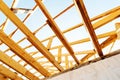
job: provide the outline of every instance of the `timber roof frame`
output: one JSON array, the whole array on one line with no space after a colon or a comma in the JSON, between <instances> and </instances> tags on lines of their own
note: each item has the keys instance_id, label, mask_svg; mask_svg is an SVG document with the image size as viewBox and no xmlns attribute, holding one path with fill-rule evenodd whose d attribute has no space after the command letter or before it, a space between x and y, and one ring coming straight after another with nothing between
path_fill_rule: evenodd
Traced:
<instances>
[{"instance_id":1,"label":"timber roof frame","mask_svg":"<svg viewBox=\"0 0 120 80\"><path fill-rule=\"evenodd\" d=\"M1 61L0 68L0 78L2 79L3 77L11 79L20 80L24 79L37 80L41 79L45 77L49 77L57 73L59 73L74 67L82 64L86 62L91 58L93 59L98 57L103 58L104 58L104 54L107 54L102 50L105 48L112 44L113 44L112 47L116 41L119 40L118 38L120 30L120 24L119 22L117 23L116 21L115 26L116 30L114 30L107 32L103 32L100 34L96 34L95 30L102 27L106 24L111 22L116 19L119 18L120 14L120 6L117 7L107 11L92 18L90 18L87 12L86 6L85 6L83 1L81 0L73 0L73 4L70 5L54 17L53 17L47 9L43 1L39 0L34 0L35 4L36 3L32 9L22 8L13 8L17 0L13 0L12 5L9 7L4 0L0 0L0 10L6 17L4 21L0 26L0 46L4 44L8 47L8 48L4 50L0 50L0 63ZM75 7L77 12L81 15L83 22L84 23L80 23L65 30L61 30L59 26L56 22L55 19L66 12L73 7ZM25 25L25 21L27 21L32 14L30 11L34 12L38 7L39 9L47 19L42 26L41 26L34 31L29 30L29 26ZM71 42L66 38L65 33L67 33L73 30L80 28L81 27L85 27L88 32L89 36L89 37L74 41ZM41 40L35 35L38 33L43 29L47 24L54 33L54 35L48 37L42 40ZM80 51L75 51L73 47L75 45L81 44L88 42L92 42L93 48L93 49ZM15 29L8 34L4 31L8 22L9 19L15 26L17 28ZM22 10L28 12L29 12L23 20L22 20L16 15L15 11L17 11L18 10ZM21 39L17 41L13 40L12 37L16 34L18 30L24 34L26 36ZM26 40L31 44L24 46L26 47L22 47L18 44ZM57 44L54 46L52 46L52 42L53 43L55 38L60 39L58 40L62 43L61 44ZM34 47L37 49L34 51L29 53L25 50L32 48L30 47ZM12 58L16 57L16 56L20 58L21 59L17 61ZM10 56L8 54L10 50L13 54L14 55ZM105 38L105 40L100 43L99 40ZM67 52L63 53L63 48L65 48ZM57 49L56 54L53 53L52 50L56 50ZM37 54L41 54L41 56L33 57ZM42 44L45 42L48 41L47 45ZM30 66L32 68L26 68L26 66ZM24 64L19 64L24 61ZM34 75L36 74L40 74L38 76ZM13 71L9 69L13 69L15 71ZM35 70L32 73L31 70ZM9 73L5 73L6 70ZM61 59L66 58L63 60ZM68 58L71 57L71 59ZM21 77L19 75L20 73ZM80 55L85 55L83 56ZM61 64L66 64L64 65ZM12 74L10 75L7 74Z\"/></svg>"}]
</instances>

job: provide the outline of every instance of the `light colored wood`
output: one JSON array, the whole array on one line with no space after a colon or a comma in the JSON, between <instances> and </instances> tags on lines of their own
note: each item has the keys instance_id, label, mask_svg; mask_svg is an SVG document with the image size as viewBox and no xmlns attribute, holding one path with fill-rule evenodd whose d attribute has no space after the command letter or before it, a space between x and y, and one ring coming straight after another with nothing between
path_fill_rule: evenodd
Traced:
<instances>
[{"instance_id":1,"label":"light colored wood","mask_svg":"<svg viewBox=\"0 0 120 80\"><path fill-rule=\"evenodd\" d=\"M69 67L69 63L68 56L65 56L65 59L66 69L70 68Z\"/></svg>"},{"instance_id":2,"label":"light colored wood","mask_svg":"<svg viewBox=\"0 0 120 80\"><path fill-rule=\"evenodd\" d=\"M72 48L62 33L58 26L53 19L46 8L45 7L41 0L35 0L35 1L44 14L47 18L48 20L47 19L48 24L50 27L54 32L59 39L63 44L73 58L77 64L79 64L79 60L77 58L74 54L74 52Z\"/></svg>"},{"instance_id":3,"label":"light colored wood","mask_svg":"<svg viewBox=\"0 0 120 80\"><path fill-rule=\"evenodd\" d=\"M95 51L93 50L87 50L83 51L79 51L75 52L75 56L76 55L89 54L95 53ZM61 61L62 57L67 56L72 56L68 53L63 53L59 52L58 55L54 55L54 57L59 57L60 59L60 63L62 61L62 59ZM41 57L35 57L36 60L43 58L46 58L43 56L39 56ZM60 49L59 48L59 50L60 50ZM59 60L58 59L58 61L59 61Z\"/></svg>"},{"instance_id":4,"label":"light colored wood","mask_svg":"<svg viewBox=\"0 0 120 80\"><path fill-rule=\"evenodd\" d=\"M48 19L42 26L32 33L32 32L27 31L27 29L23 30L24 26L27 27L23 23L29 18L31 13L29 15L29 12L21 23L18 21L15 20L19 20L14 17L14 15L11 16L11 12L9 16L7 13L7 10L9 13L9 9L7 9L2 5L4 1L0 0L0 7L0 11L2 11L6 16L6 18L7 20L1 24L3 24L3 31L4 29L4 24L5 22L5 26L9 17L12 21L17 27L17 29L9 34L7 35L9 36L5 35L10 39L19 29L19 27L26 36L22 39L19 41L15 43L17 45L23 41L27 39L33 44L31 44L23 48L20 47L22 51L20 53L32 47L36 47L38 50L28 53L27 54L32 57L33 56L35 61L43 65L44 69L48 69L47 70L50 74L51 75L57 73L63 69L67 69L70 67L74 67L75 62L74 60L70 60L67 58L71 56L68 51L68 53L61 53L64 51L61 51L63 47L64 49L65 47L63 43L63 45L59 45L51 46L52 43L54 38L57 37L56 34L52 36L47 37L47 38L42 40L41 43L45 41L48 41L48 44L46 48L45 46L45 51L44 48L44 46L40 47L41 46L37 45L35 34L40 31L43 27L48 24L51 28L56 29L52 27L54 27L54 24ZM24 59L26 57L21 57L22 59L17 62L19 63L15 63L12 58L18 56L18 52L17 55L15 54L8 58L3 55L0 56L0 60L4 63L2 64L6 64L11 68L18 72L18 74L20 73L27 77L28 79L27 75L28 76L33 78L30 79L36 80L35 78L33 79L34 75L38 73L39 72L38 70L33 73L29 73L29 71L30 70L30 71L36 69L32 66L31 68L27 70L24 68L28 66L26 65L31 65L32 63L31 64ZM93 26L94 30L95 30L101 27L107 23L112 22L110 21L114 20L120 16L120 6L117 7L106 12L95 17L91 18L91 20L90 20L93 24ZM109 37L101 44L100 43L101 48L104 48L112 43L114 43L116 39L119 39L118 35L120 31L120 29L116 28L116 30L114 31L109 32L98 35L97 36L98 39ZM88 60L89 58L95 54L96 54L95 50L88 50L86 51L82 51L74 52L75 57L76 56L80 56L82 54L86 54L86 56L78 62L84 62ZM67 29L63 31L57 30L59 31L53 31L59 35L60 37L59 32L60 31L63 36L64 36L65 33L69 32L78 28L84 25L85 24L81 23ZM68 42L69 46L72 47L74 46L72 45L76 45L82 43L91 41L90 40L90 38L85 38L83 39L71 42ZM53 21L62 14L64 13L75 5L74 3L68 7L54 17L53 18L50 16ZM54 49L58 49L58 54L56 54L56 52L52 54L50 53L51 56L47 56L47 53L49 54L49 51L51 51ZM4 53L9 52L7 51L12 51L15 53L16 53L14 48L10 48L12 47L7 45L9 48L4 51ZM43 52L47 52L46 53L42 53L46 55L44 55L35 57L36 55L36 54L40 53L40 48L43 48L42 50L44 50ZM1 40L3 38L0 38L0 45L2 46L1 44L5 45L9 43L9 41L6 42ZM22 67L19 65L16 64L20 64L21 60L22 62L26 61L26 62ZM35 4L35 5L32 10L34 11L38 5L39 4ZM0 79L4 80L4 78L2 78L6 75L0 75ZM47 57L48 61L41 61L44 59L46 59ZM16 0L13 0L13 3L11 8L16 1ZM65 64L61 66L63 67L61 68L60 64L61 64ZM44 74L40 74L41 78L43 75ZM22 53L23 56L27 56L26 55ZM52 65L50 65L50 62L54 64ZM3 39L7 40L4 36ZM50 58L54 58L54 60L52 59L48 59ZM62 60L62 58L65 58L65 60ZM54 62L54 61L57 62L57 64L55 63ZM24 69L27 71L24 72ZM114 25L119 27L118 25ZM32 34L32 38L30 37ZM17 46L17 50L19 50L18 48ZM2 10L1 9L4 9L6 10ZM11 42L9 45L12 44ZM59 38L63 39L61 37ZM3 59L4 61L4 62L2 61ZM34 61L33 64L35 64ZM38 66L36 65L35 65L36 67ZM18 22L20 23L15 23ZM14 45L13 46L16 48ZM64 42L64 40L62 41ZM78 57L77 59L79 59ZM28 60L30 60L29 58ZM42 60L40 60L41 58ZM1 7L2 6L4 7ZM6 11L5 13L4 12ZM49 12L48 13L49 15ZM21 26L23 27L20 27ZM55 60L56 58L56 61Z\"/></svg>"},{"instance_id":5,"label":"light colored wood","mask_svg":"<svg viewBox=\"0 0 120 80\"><path fill-rule=\"evenodd\" d=\"M74 6L74 3L72 4L66 8L54 17L52 18L55 19L57 18L68 10ZM39 28L32 33L35 34L45 26L47 25L47 22L45 23Z\"/></svg>"},{"instance_id":6,"label":"light colored wood","mask_svg":"<svg viewBox=\"0 0 120 80\"><path fill-rule=\"evenodd\" d=\"M64 69L63 70L62 65L61 67L55 59L53 55L48 51L46 47L44 47L44 46L32 33L20 20L7 6L2 0L0 0L0 8L3 13L13 22L16 26L17 27L27 36L27 38L32 44L33 45L48 59L53 65L57 67L59 71L63 71Z\"/></svg>"},{"instance_id":7,"label":"light colored wood","mask_svg":"<svg viewBox=\"0 0 120 80\"><path fill-rule=\"evenodd\" d=\"M52 44L53 38L50 38L48 43L47 47L48 51L50 49Z\"/></svg>"},{"instance_id":8,"label":"light colored wood","mask_svg":"<svg viewBox=\"0 0 120 80\"><path fill-rule=\"evenodd\" d=\"M80 13L83 20L83 22L88 32L89 32L90 38L95 48L95 49L101 58L102 56L103 58L103 53L98 41L97 37L94 30L89 17L86 9L82 0L74 0L76 6L79 11L79 13Z\"/></svg>"},{"instance_id":9,"label":"light colored wood","mask_svg":"<svg viewBox=\"0 0 120 80\"><path fill-rule=\"evenodd\" d=\"M57 54L58 59L58 63L61 63L62 59L62 55L63 57L62 52L62 48L60 46L58 49L58 56Z\"/></svg>"},{"instance_id":10,"label":"light colored wood","mask_svg":"<svg viewBox=\"0 0 120 80\"><path fill-rule=\"evenodd\" d=\"M9 79L5 76L1 74L0 75L0 80L7 80Z\"/></svg>"},{"instance_id":11,"label":"light colored wood","mask_svg":"<svg viewBox=\"0 0 120 80\"><path fill-rule=\"evenodd\" d=\"M120 13L119 15L120 12L120 9L119 9L114 12L108 15L97 22L93 24L94 29L96 29L100 27L113 20L119 17Z\"/></svg>"},{"instance_id":12,"label":"light colored wood","mask_svg":"<svg viewBox=\"0 0 120 80\"><path fill-rule=\"evenodd\" d=\"M23 80L23 79L19 77L16 73L11 71L5 67L1 65L0 66L0 74L2 74L7 77L13 80Z\"/></svg>"},{"instance_id":13,"label":"light colored wood","mask_svg":"<svg viewBox=\"0 0 120 80\"><path fill-rule=\"evenodd\" d=\"M94 29L96 29L102 26L100 26L105 24L111 21L119 16L119 12L118 11L120 10L120 6L117 7L110 10L109 11L107 11L104 13L101 14L95 17L91 18L91 21L94 21L100 18L104 17L103 20L102 19L99 21L93 24ZM83 25L83 23L80 24L78 24L68 29L63 31L63 33L65 33L75 29L78 28ZM54 34L53 36L49 37L41 41L42 42L49 40L50 38L53 37L53 38L56 37ZM21 39L20 41L17 42L18 43L22 42L23 40L25 40L26 38ZM32 45L31 45L25 48L26 49L32 46ZM109 17L112 17L109 19ZM10 49L6 50L7 51ZM54 47L52 49L54 49ZM58 48L57 46L56 46ZM108 16L109 15L109 16ZM102 20L102 21L101 20ZM74 43L73 43L74 44ZM62 47L63 47L63 46Z\"/></svg>"},{"instance_id":14,"label":"light colored wood","mask_svg":"<svg viewBox=\"0 0 120 80\"><path fill-rule=\"evenodd\" d=\"M35 62L37 61L33 58L19 46L12 40L4 33L0 30L0 40L6 44L8 46L9 46L10 49L17 55L24 60L33 67L37 70L39 71L37 72L39 72L45 76L50 76L50 73L45 69L37 62Z\"/></svg>"},{"instance_id":15,"label":"light colored wood","mask_svg":"<svg viewBox=\"0 0 120 80\"><path fill-rule=\"evenodd\" d=\"M120 16L119 15L118 12L116 12L120 10L120 6L119 6L110 10L105 12L97 16L95 16L95 17L91 18L91 22L94 21L104 17L104 19L102 23L98 21L98 22L95 23L93 24L93 28L96 29L102 26L101 25L103 25L113 20L113 19L115 19ZM75 29L76 29L82 26L83 26L83 23L77 24L78 25L73 26L63 31L62 33L66 33ZM51 38L51 37L56 37L55 35L51 36L41 41L42 42L49 40L49 38ZM112 18L109 19L107 16L109 15L110 17L112 17ZM105 20L105 22L104 21ZM114 15L114 16L113 15ZM113 17L112 16L113 16ZM107 19L108 19L108 20Z\"/></svg>"},{"instance_id":16,"label":"light colored wood","mask_svg":"<svg viewBox=\"0 0 120 80\"><path fill-rule=\"evenodd\" d=\"M110 31L112 32L108 32L98 35L97 36L98 40L99 39L111 36L112 35L116 34L116 31ZM90 38L85 38L83 39L71 42L70 43L71 47L73 45L82 43L90 41ZM60 47L65 47L62 45L59 45L51 47L50 51L51 50L56 49Z\"/></svg>"},{"instance_id":17,"label":"light colored wood","mask_svg":"<svg viewBox=\"0 0 120 80\"><path fill-rule=\"evenodd\" d=\"M117 35L116 34L111 36L110 37L100 44L101 48L104 48L109 45L117 39ZM82 58L81 61L82 63L89 59L91 57L97 53L91 53L93 54L89 54Z\"/></svg>"},{"instance_id":18,"label":"light colored wood","mask_svg":"<svg viewBox=\"0 0 120 80\"><path fill-rule=\"evenodd\" d=\"M117 40L118 38L120 41L120 22L115 24L117 36Z\"/></svg>"},{"instance_id":19,"label":"light colored wood","mask_svg":"<svg viewBox=\"0 0 120 80\"><path fill-rule=\"evenodd\" d=\"M100 46L102 47L100 48L104 48L113 42L117 39L117 34L113 35L112 35L107 39L103 42L102 42Z\"/></svg>"},{"instance_id":20,"label":"light colored wood","mask_svg":"<svg viewBox=\"0 0 120 80\"><path fill-rule=\"evenodd\" d=\"M14 60L7 55L1 51L0 52L0 61L1 61L7 65L15 70L20 73L27 77L28 79L35 80L39 80L39 78L38 78L31 73L26 69ZM28 73L30 74L32 75L28 75ZM26 75L26 73L27 73L27 74Z\"/></svg>"}]
</instances>

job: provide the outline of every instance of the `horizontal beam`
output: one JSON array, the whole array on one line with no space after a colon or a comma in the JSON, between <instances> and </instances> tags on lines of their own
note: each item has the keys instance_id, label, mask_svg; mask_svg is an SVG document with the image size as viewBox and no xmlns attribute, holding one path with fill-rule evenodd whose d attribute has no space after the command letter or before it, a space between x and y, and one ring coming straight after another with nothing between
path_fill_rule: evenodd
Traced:
<instances>
[{"instance_id":1,"label":"horizontal beam","mask_svg":"<svg viewBox=\"0 0 120 80\"><path fill-rule=\"evenodd\" d=\"M40 79L35 76L21 65L7 55L1 51L0 52L0 61L1 61L7 65L15 70L28 78L28 79L33 80L38 80ZM28 74L29 74L29 75L28 76Z\"/></svg>"},{"instance_id":2,"label":"horizontal beam","mask_svg":"<svg viewBox=\"0 0 120 80\"><path fill-rule=\"evenodd\" d=\"M59 65L57 61L56 61L54 57L47 49L33 34L32 33L23 23L21 20L20 22L20 20L9 8L2 0L0 0L0 8L3 13L13 22L16 26L17 27L26 35L28 40L32 43L32 46L33 44L36 48L37 49L52 63L56 68L58 68L59 71L63 71L65 69L61 68L63 67Z\"/></svg>"},{"instance_id":3,"label":"horizontal beam","mask_svg":"<svg viewBox=\"0 0 120 80\"><path fill-rule=\"evenodd\" d=\"M21 78L15 73L11 71L5 67L1 65L0 66L0 74L1 74L11 79L12 80L24 80Z\"/></svg>"}]
</instances>

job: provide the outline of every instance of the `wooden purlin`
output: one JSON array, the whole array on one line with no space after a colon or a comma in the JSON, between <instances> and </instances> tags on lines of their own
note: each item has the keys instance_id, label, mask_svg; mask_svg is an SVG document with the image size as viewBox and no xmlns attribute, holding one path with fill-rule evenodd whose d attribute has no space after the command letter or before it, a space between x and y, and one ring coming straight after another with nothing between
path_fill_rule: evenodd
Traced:
<instances>
[{"instance_id":1,"label":"wooden purlin","mask_svg":"<svg viewBox=\"0 0 120 80\"><path fill-rule=\"evenodd\" d=\"M104 38L110 36L114 34L116 34L116 32L114 31L110 31L112 32L109 32L97 35L98 40L99 39ZM70 43L71 46L74 45L86 42L90 41L90 38L85 38L83 39L71 42ZM60 47L65 47L63 45L60 45L52 47L51 48L50 50L56 49Z\"/></svg>"},{"instance_id":2,"label":"wooden purlin","mask_svg":"<svg viewBox=\"0 0 120 80\"><path fill-rule=\"evenodd\" d=\"M43 3L42 4L41 0L35 0L35 1L44 14L47 18L48 20L47 19L48 24L53 31L59 39L63 44L73 58L77 64L80 64L79 60L77 58L74 54L74 52L72 48L64 36L60 30L58 26L53 19L46 8L45 7Z\"/></svg>"},{"instance_id":3,"label":"wooden purlin","mask_svg":"<svg viewBox=\"0 0 120 80\"><path fill-rule=\"evenodd\" d=\"M23 79L19 77L16 73L11 71L5 67L1 65L0 66L0 74L1 74L11 79L12 80L23 80Z\"/></svg>"},{"instance_id":4,"label":"wooden purlin","mask_svg":"<svg viewBox=\"0 0 120 80\"><path fill-rule=\"evenodd\" d=\"M90 20L87 12L83 2L82 0L74 0L75 4L79 11L83 20L83 22L88 32L89 32L90 38L95 48L95 49L101 58L103 57L103 53L98 41L97 37L94 30Z\"/></svg>"},{"instance_id":5,"label":"wooden purlin","mask_svg":"<svg viewBox=\"0 0 120 80\"><path fill-rule=\"evenodd\" d=\"M39 80L39 78L35 76L21 65L7 55L1 51L0 52L0 61L1 61L7 65L15 70L28 78L28 79L33 80Z\"/></svg>"},{"instance_id":6,"label":"wooden purlin","mask_svg":"<svg viewBox=\"0 0 120 80\"><path fill-rule=\"evenodd\" d=\"M61 67L55 59L53 55L48 51L46 47L44 47L44 46L32 33L20 20L7 6L2 0L0 0L0 8L3 13L13 22L16 26L17 27L26 35L28 40L43 54L59 71L63 71L64 69L62 67L62 65Z\"/></svg>"}]
</instances>

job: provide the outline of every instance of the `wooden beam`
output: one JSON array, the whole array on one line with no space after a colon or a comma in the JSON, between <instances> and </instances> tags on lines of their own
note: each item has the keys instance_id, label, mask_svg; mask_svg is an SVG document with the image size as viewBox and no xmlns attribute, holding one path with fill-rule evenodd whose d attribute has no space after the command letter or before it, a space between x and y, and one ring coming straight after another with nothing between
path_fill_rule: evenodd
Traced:
<instances>
[{"instance_id":1,"label":"wooden beam","mask_svg":"<svg viewBox=\"0 0 120 80\"><path fill-rule=\"evenodd\" d=\"M110 31L112 32L109 32L97 35L98 40L99 39L111 36L112 35L116 34L116 32L114 31ZM90 38L85 38L83 39L71 42L70 43L71 47L73 45L82 43L90 41ZM62 45L59 45L51 47L50 51L51 50L56 49L60 47L65 47Z\"/></svg>"},{"instance_id":2,"label":"wooden beam","mask_svg":"<svg viewBox=\"0 0 120 80\"><path fill-rule=\"evenodd\" d=\"M70 68L69 67L69 63L68 56L65 56L65 61L66 69Z\"/></svg>"},{"instance_id":3,"label":"wooden beam","mask_svg":"<svg viewBox=\"0 0 120 80\"><path fill-rule=\"evenodd\" d=\"M11 71L5 67L1 65L0 66L0 74L1 74L11 79L12 80L24 80L21 78L15 73Z\"/></svg>"},{"instance_id":4,"label":"wooden beam","mask_svg":"<svg viewBox=\"0 0 120 80\"><path fill-rule=\"evenodd\" d=\"M57 67L59 71L63 71L65 69L61 68L63 67L59 65L57 61L56 61L54 57L47 49L33 34L32 33L22 22L21 20L20 22L20 20L9 8L2 0L0 0L0 8L3 13L13 22L16 26L17 27L26 35L28 40L43 54L53 65Z\"/></svg>"},{"instance_id":5,"label":"wooden beam","mask_svg":"<svg viewBox=\"0 0 120 80\"><path fill-rule=\"evenodd\" d=\"M100 14L90 19L92 23L93 21L96 21L97 19L98 21L93 24L93 27L94 29L97 29L105 24L119 17L120 14L119 14L120 12L119 11L120 11L120 6L116 7L101 14ZM66 33L75 29L76 29L84 25L83 23L77 24L77 25L73 26L63 31L63 33ZM45 40L49 39L47 38L43 40L44 42ZM100 19L101 17L102 19ZM99 18L100 20L98 20ZM101 20L103 20L101 21ZM110 18L109 17L110 17Z\"/></svg>"},{"instance_id":6,"label":"wooden beam","mask_svg":"<svg viewBox=\"0 0 120 80\"><path fill-rule=\"evenodd\" d=\"M60 64L62 59L62 48L60 46L58 49L58 56L57 54L58 60L59 65Z\"/></svg>"},{"instance_id":7,"label":"wooden beam","mask_svg":"<svg viewBox=\"0 0 120 80\"><path fill-rule=\"evenodd\" d=\"M62 61L62 57L65 56L72 56L68 53L63 53L62 55L60 48L58 51L58 55L54 55L54 57L58 57L58 62L60 63ZM83 51L79 51L75 52L75 56L76 55L89 54L91 54L96 52L93 50L87 50ZM43 58L46 58L43 56L39 56L41 57L35 57L36 60Z\"/></svg>"},{"instance_id":8,"label":"wooden beam","mask_svg":"<svg viewBox=\"0 0 120 80\"><path fill-rule=\"evenodd\" d=\"M0 40L6 44L8 46L9 46L10 49L17 55L24 60L33 67L39 72L45 76L50 76L50 73L45 69L37 62L35 62L37 61L33 58L19 46L11 39L3 32L0 30Z\"/></svg>"},{"instance_id":9,"label":"wooden beam","mask_svg":"<svg viewBox=\"0 0 120 80\"><path fill-rule=\"evenodd\" d=\"M30 72L18 63L7 55L1 51L0 52L0 61L1 61L7 65L15 70L20 73L27 77L28 79L33 80L39 80L39 78L35 76ZM29 74L29 75L28 76L28 74Z\"/></svg>"},{"instance_id":10,"label":"wooden beam","mask_svg":"<svg viewBox=\"0 0 120 80\"><path fill-rule=\"evenodd\" d=\"M44 14L47 18L48 20L47 19L48 24L53 31L59 39L63 44L68 51L71 55L77 64L79 64L79 60L77 58L74 54L74 52L72 48L64 36L60 30L58 26L53 19L44 5L41 0L35 0L35 1Z\"/></svg>"},{"instance_id":11,"label":"wooden beam","mask_svg":"<svg viewBox=\"0 0 120 80\"><path fill-rule=\"evenodd\" d=\"M115 10L114 12L112 12L108 15L100 20L93 24L93 28L96 29L104 25L117 18L120 16L120 9Z\"/></svg>"},{"instance_id":12,"label":"wooden beam","mask_svg":"<svg viewBox=\"0 0 120 80\"><path fill-rule=\"evenodd\" d=\"M94 21L98 19L103 18L97 22L93 24L93 28L96 29L105 24L117 18L118 16L119 18L120 13L119 15L120 11L120 6L119 6L115 8L114 8L99 15L92 18L91 17L91 21ZM63 31L62 33L65 33L75 29L78 28L84 24L82 23L80 24L78 24L68 29ZM49 37L41 41L42 42L49 40L51 37L54 37L52 38L56 37L56 35L52 35L54 36ZM27 38L24 38L19 41L16 43L20 43L22 41L26 39ZM30 47L29 45L27 48L26 46L26 49ZM57 45L56 48L58 48ZM62 44L61 46L63 47ZM72 4L71 6L73 6ZM70 6L70 8L71 8L71 7ZM109 17L110 17L110 18L109 19ZM36 32L37 32L37 31L36 30ZM1 43L0 42L0 44L1 44ZM32 46L32 45L31 44L31 46ZM52 49L53 49L53 48L52 47ZM9 49L8 48L8 50L9 50ZM6 51L7 51L7 50L6 49Z\"/></svg>"},{"instance_id":13,"label":"wooden beam","mask_svg":"<svg viewBox=\"0 0 120 80\"><path fill-rule=\"evenodd\" d=\"M50 49L52 44L53 38L50 38L48 43L47 47L48 51Z\"/></svg>"},{"instance_id":14,"label":"wooden beam","mask_svg":"<svg viewBox=\"0 0 120 80\"><path fill-rule=\"evenodd\" d=\"M117 35L116 34L111 36L110 37L100 44L100 45L102 49L109 45L117 39ZM89 54L87 55L83 58L81 60L82 63L89 59L91 57L97 53L91 53L93 54Z\"/></svg>"},{"instance_id":15,"label":"wooden beam","mask_svg":"<svg viewBox=\"0 0 120 80\"><path fill-rule=\"evenodd\" d=\"M7 80L9 79L5 76L1 74L0 75L0 80Z\"/></svg>"},{"instance_id":16,"label":"wooden beam","mask_svg":"<svg viewBox=\"0 0 120 80\"><path fill-rule=\"evenodd\" d=\"M119 17L120 13L119 15L120 11L119 13L120 9L120 6L117 7L103 13L92 18L91 17L91 22L97 20L101 18L104 18L100 20L93 24L93 28L96 29L109 22ZM72 26L72 27L67 29L62 32L62 33L66 33L82 26L83 26L83 23L79 23L81 24L78 24L74 26ZM41 41L43 42L49 40L49 38L54 37L56 37L56 35L54 35L52 36L47 38ZM109 19L109 17L110 17L110 18ZM102 20L102 21L101 22L101 20Z\"/></svg>"},{"instance_id":17,"label":"wooden beam","mask_svg":"<svg viewBox=\"0 0 120 80\"><path fill-rule=\"evenodd\" d=\"M117 40L118 38L120 41L120 22L115 24L117 36Z\"/></svg>"},{"instance_id":18,"label":"wooden beam","mask_svg":"<svg viewBox=\"0 0 120 80\"><path fill-rule=\"evenodd\" d=\"M101 48L104 48L113 42L117 39L117 34L111 36L110 37L100 44Z\"/></svg>"},{"instance_id":19,"label":"wooden beam","mask_svg":"<svg viewBox=\"0 0 120 80\"><path fill-rule=\"evenodd\" d=\"M87 12L83 2L82 0L74 0L75 4L79 11L82 17L84 25L85 25L88 32L89 32L90 38L95 48L95 49L101 58L103 57L103 53L98 41L97 37L94 30L90 20Z\"/></svg>"}]
</instances>

